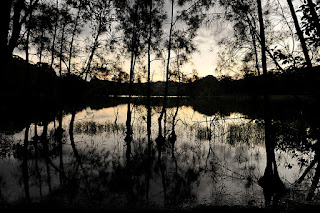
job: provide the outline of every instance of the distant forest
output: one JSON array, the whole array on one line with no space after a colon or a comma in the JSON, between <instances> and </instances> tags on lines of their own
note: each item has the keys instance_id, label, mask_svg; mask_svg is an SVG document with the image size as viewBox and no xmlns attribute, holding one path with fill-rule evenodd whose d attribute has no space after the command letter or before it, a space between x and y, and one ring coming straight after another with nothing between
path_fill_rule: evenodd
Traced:
<instances>
[{"instance_id":1,"label":"distant forest","mask_svg":"<svg viewBox=\"0 0 320 213\"><path fill-rule=\"evenodd\" d=\"M320 5L320 0L304 0L299 3L290 0L284 1L239 0L235 1L219 0L103 0L7 0L2 3L0 10L3 17L0 28L1 95L44 96L80 96L84 97L113 95L202 96L279 94L318 94L319 85ZM198 49L195 40L200 29L207 26L233 26L229 36L221 39L218 44L220 49L217 72L221 73L220 77L208 76L200 78L195 70L191 75L183 72L183 67ZM153 61L162 61L165 78L165 82L152 82ZM130 68L128 73L123 70L122 58L128 59ZM237 75L231 75L236 69Z\"/></svg>"}]
</instances>

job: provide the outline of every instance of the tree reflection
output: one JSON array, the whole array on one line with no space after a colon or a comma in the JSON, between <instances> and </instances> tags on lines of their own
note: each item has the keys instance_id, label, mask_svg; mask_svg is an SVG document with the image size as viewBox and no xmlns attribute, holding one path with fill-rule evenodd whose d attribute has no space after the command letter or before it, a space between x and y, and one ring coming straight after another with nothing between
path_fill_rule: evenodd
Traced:
<instances>
[{"instance_id":1,"label":"tree reflection","mask_svg":"<svg viewBox=\"0 0 320 213\"><path fill-rule=\"evenodd\" d=\"M147 154L145 174L145 181L146 187L145 191L146 195L146 200L147 206L149 203L149 197L150 185L150 181L152 174L151 168L153 159L152 152L153 146L152 148L151 131L152 120L151 111L150 83L150 79L149 78L148 85L147 106L147 143L148 141L147 150Z\"/></svg>"},{"instance_id":2,"label":"tree reflection","mask_svg":"<svg viewBox=\"0 0 320 213\"><path fill-rule=\"evenodd\" d=\"M42 196L42 181L41 174L38 161L39 155L39 149L38 145L40 138L38 135L37 130L37 124L35 124L34 127L34 135L32 139L34 141L32 141L34 146L34 150L35 166L36 173L38 180L39 188L39 192L41 198Z\"/></svg>"},{"instance_id":3,"label":"tree reflection","mask_svg":"<svg viewBox=\"0 0 320 213\"><path fill-rule=\"evenodd\" d=\"M49 121L45 120L43 122L43 131L41 137L40 135L40 140L42 144L43 148L43 154L45 159L46 169L47 177L47 181L49 192L52 192L51 176L50 169L50 165L49 167L50 162L49 153L49 148L48 143L49 141L47 137L49 136L47 135L48 129L48 122Z\"/></svg>"},{"instance_id":4,"label":"tree reflection","mask_svg":"<svg viewBox=\"0 0 320 213\"><path fill-rule=\"evenodd\" d=\"M307 195L307 200L310 201L311 201L314 195L319 182L320 174L320 162L319 164L320 156L320 143L317 139L317 141L312 147L313 151L314 149L315 154L314 158L310 164L305 170L296 183L299 184L302 182L311 171L313 167L317 164L314 175L312 179L311 184L309 191Z\"/></svg>"},{"instance_id":5,"label":"tree reflection","mask_svg":"<svg viewBox=\"0 0 320 213\"><path fill-rule=\"evenodd\" d=\"M28 162L28 152L29 136L29 132L30 124L28 123L25 128L24 142L23 147L23 154L22 165L23 181L25 193L26 200L29 204L31 201L29 187L29 179Z\"/></svg>"},{"instance_id":6,"label":"tree reflection","mask_svg":"<svg viewBox=\"0 0 320 213\"><path fill-rule=\"evenodd\" d=\"M84 177L85 189L87 189L89 188L88 177L85 169L83 165L81 157L76 147L74 139L74 132L73 134L75 116L76 112L75 109L73 109L71 114L71 118L69 128L69 134L71 146L76 160L77 164L75 172L75 176L78 172L79 165L80 167ZM85 190L87 195L90 197L90 192L87 190ZM77 183L73 186L78 187L79 187ZM71 181L76 181L75 178L71 178L74 179ZM72 191L78 190L75 188Z\"/></svg>"},{"instance_id":7,"label":"tree reflection","mask_svg":"<svg viewBox=\"0 0 320 213\"><path fill-rule=\"evenodd\" d=\"M151 120L147 121L147 128L141 128L141 122L133 122L133 111L129 104L126 112L127 120L119 117L119 123L113 125L123 127L122 131L112 131L112 127L108 123L100 124L96 121L82 121L75 108L71 108L71 114L64 118L62 109L57 116L57 126L52 128L52 123L45 119L35 124L27 125L24 131L24 139L14 157L22 162L22 172L19 176L23 182L25 200L29 202L36 200L39 196L43 200L51 202L56 201L61 205L79 206L96 205L100 207L114 208L147 207L163 207L167 208L197 205L207 199L213 205L225 205L230 199L238 199L235 203L259 205L258 198L254 198L261 190L257 190L256 175L259 171L259 158L248 150L259 151L261 147L261 141L265 142L266 154L266 165L263 176L257 181L263 190L266 207L277 207L285 189L284 185L279 175L281 166L277 166L275 149L285 148L289 145L280 139L292 136L285 136L279 127L283 125L289 128L285 121L274 119L268 106L265 116L265 133L261 123L243 122L238 123L218 116L209 117L191 124L185 124L181 117L185 112L183 107L167 108L167 118L153 127ZM319 180L319 154L313 160L306 168L299 181L309 178L308 199L312 199L315 195ZM159 129L159 125L168 125L168 138L163 137L163 132L159 133L154 146L151 135L152 131ZM143 112L151 116L151 106L145 111L136 106L138 113ZM249 197L240 197L234 193L238 190ZM136 112L134 120L144 119L144 113L140 118ZM318 144L313 145L314 152L319 153ZM162 136L163 143L159 143L159 135ZM66 123L67 118L71 118L70 123ZM310 125L301 125L302 129ZM309 132L314 131L310 127ZM295 145L292 149L297 150Z\"/></svg>"},{"instance_id":8,"label":"tree reflection","mask_svg":"<svg viewBox=\"0 0 320 213\"><path fill-rule=\"evenodd\" d=\"M55 131L55 138L58 144L59 154L59 166L60 184L61 188L63 187L65 180L64 166L63 159L63 143L62 138L63 140L63 134L64 130L62 126L62 117L63 115L62 110L59 110L58 117L58 126L56 130Z\"/></svg>"},{"instance_id":9,"label":"tree reflection","mask_svg":"<svg viewBox=\"0 0 320 213\"><path fill-rule=\"evenodd\" d=\"M126 135L124 140L125 140L127 148L126 151L126 157L129 161L130 160L131 150L131 143L133 139L132 134L133 136L133 132L131 124L131 119L132 115L131 108L131 97L128 98L127 108L127 112L126 129Z\"/></svg>"},{"instance_id":10,"label":"tree reflection","mask_svg":"<svg viewBox=\"0 0 320 213\"><path fill-rule=\"evenodd\" d=\"M263 188L265 199L265 203L266 207L271 207L269 206L275 207L277 206L282 194L283 194L285 187L279 176L277 165L275 157L275 147L276 143L275 136L275 132L273 128L271 117L269 98L266 94L264 98L265 102L265 137L266 159L267 162L264 174L258 181L259 185Z\"/></svg>"}]
</instances>

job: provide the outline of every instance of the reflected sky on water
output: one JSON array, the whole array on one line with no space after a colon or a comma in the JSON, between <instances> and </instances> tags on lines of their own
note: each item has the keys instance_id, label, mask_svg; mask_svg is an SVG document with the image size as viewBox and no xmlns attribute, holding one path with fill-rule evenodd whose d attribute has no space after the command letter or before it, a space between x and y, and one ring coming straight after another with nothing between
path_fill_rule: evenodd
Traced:
<instances>
[{"instance_id":1,"label":"reflected sky on water","mask_svg":"<svg viewBox=\"0 0 320 213\"><path fill-rule=\"evenodd\" d=\"M250 118L240 113L232 113L228 116L220 115L206 116L196 111L190 106L180 106L174 122L177 139L174 144L167 141L160 151L155 141L158 134L158 118L162 107L152 107L151 148L147 145L147 108L142 105L131 105L133 138L130 148L130 157L125 156L129 148L125 140L126 134L127 104L93 110L89 107L75 113L73 122L71 113L64 114L62 118L62 136L59 142L56 134L59 124L59 118L48 123L45 141L39 139L44 133L45 122L32 123L28 132L28 144L25 144L25 129L13 135L1 135L2 144L6 139L10 145L0 161L1 192L3 203L24 202L27 187L31 202L39 202L43 200L59 199L71 205L94 203L100 206L117 207L122 206L191 207L203 204L210 206L236 205L265 207L265 199L263 191L257 181L265 174L266 158L264 121ZM301 159L312 161L313 152L287 151L276 147L275 153L279 176L285 186L295 190L294 184L307 166L307 162L301 165ZM164 135L167 139L172 132L173 120L177 107L167 109L164 126ZM311 170L308 181L299 186L297 197L306 192L314 173ZM27 165L28 170L22 170L23 165ZM49 147L46 151L44 143ZM69 129L72 121L73 128Z\"/></svg>"}]
</instances>

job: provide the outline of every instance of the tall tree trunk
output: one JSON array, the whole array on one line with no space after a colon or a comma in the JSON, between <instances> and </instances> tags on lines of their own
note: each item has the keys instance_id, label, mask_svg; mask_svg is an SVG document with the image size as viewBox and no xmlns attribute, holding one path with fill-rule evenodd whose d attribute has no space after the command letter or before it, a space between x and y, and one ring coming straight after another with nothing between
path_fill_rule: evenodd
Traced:
<instances>
[{"instance_id":1,"label":"tall tree trunk","mask_svg":"<svg viewBox=\"0 0 320 213\"><path fill-rule=\"evenodd\" d=\"M33 17L33 15L32 10L29 15L28 25L29 25L27 29L27 33L25 45L26 47L25 52L26 56L26 79L25 84L26 90L24 91L28 91L29 90L30 82L30 72L29 55L29 45L31 30L31 25ZM31 1L30 2L31 4Z\"/></svg>"},{"instance_id":2,"label":"tall tree trunk","mask_svg":"<svg viewBox=\"0 0 320 213\"><path fill-rule=\"evenodd\" d=\"M259 62L258 58L258 54L256 40L256 36L253 29L250 26L250 32L252 39L252 44L254 49L255 59L255 66L258 76L260 76Z\"/></svg>"},{"instance_id":3,"label":"tall tree trunk","mask_svg":"<svg viewBox=\"0 0 320 213\"><path fill-rule=\"evenodd\" d=\"M75 20L74 27L72 33L72 35L70 44L69 55L68 70L68 74L70 77L71 73L71 66L72 56L73 46L74 40L76 33L78 25L78 21L80 17L81 9L81 4L78 9L77 15Z\"/></svg>"},{"instance_id":4,"label":"tall tree trunk","mask_svg":"<svg viewBox=\"0 0 320 213\"><path fill-rule=\"evenodd\" d=\"M58 9L59 11L59 0L56 1L57 13L55 19L56 22L54 28L52 43L51 50L51 60L50 69L52 69L54 61L54 57L55 53L54 55L55 47L55 43L57 32L58 24L59 14Z\"/></svg>"},{"instance_id":5,"label":"tall tree trunk","mask_svg":"<svg viewBox=\"0 0 320 213\"><path fill-rule=\"evenodd\" d=\"M10 17L13 0L7 0L2 3L2 7L0 7L0 9L2 16L2 20L0 23L0 43L1 59L0 57L1 62L7 62L7 59L6 59L8 52L8 38L10 22Z\"/></svg>"},{"instance_id":6,"label":"tall tree trunk","mask_svg":"<svg viewBox=\"0 0 320 213\"><path fill-rule=\"evenodd\" d=\"M152 30L152 6L153 2L154 1L150 0L149 5L149 29L148 48L148 70L147 89L147 105L148 103L147 110L148 108L147 117L147 123L148 141L148 146L151 145L151 81L150 83L151 79L151 48Z\"/></svg>"},{"instance_id":7,"label":"tall tree trunk","mask_svg":"<svg viewBox=\"0 0 320 213\"><path fill-rule=\"evenodd\" d=\"M131 43L131 58L130 65L129 84L129 92L128 90L129 95L128 99L127 108L126 133L126 137L125 139L127 146L126 156L128 161L130 160L131 149L131 145L133 132L131 124L131 115L132 117L131 110L131 105L130 107L131 101L132 91L134 79L134 72L136 59L137 53L136 48L137 50L137 45L136 36L137 36L136 32L137 20L138 4L136 1L135 9L135 13L133 17L136 17L133 21L133 25L134 25L132 34Z\"/></svg>"},{"instance_id":8,"label":"tall tree trunk","mask_svg":"<svg viewBox=\"0 0 320 213\"><path fill-rule=\"evenodd\" d=\"M43 48L44 44L43 45L44 32L44 28L43 30L42 28L41 37L40 43L41 41L40 45L39 60L40 65L42 62L42 58L44 46Z\"/></svg>"},{"instance_id":9,"label":"tall tree trunk","mask_svg":"<svg viewBox=\"0 0 320 213\"><path fill-rule=\"evenodd\" d=\"M162 119L166 110L167 101L168 91L169 81L170 63L171 52L172 40L173 23L174 7L174 0L172 0L171 5L171 17L169 34L168 51L167 63L166 72L166 79L165 90L163 106L161 113L158 119L159 125L159 135L163 134L162 133L162 130L161 125Z\"/></svg>"},{"instance_id":10,"label":"tall tree trunk","mask_svg":"<svg viewBox=\"0 0 320 213\"><path fill-rule=\"evenodd\" d=\"M251 29L254 34L254 38L257 39L261 46L262 48L262 44L261 35L255 30L255 26L254 17L250 14L248 14L248 19L247 19L250 26L250 31ZM265 35L264 37L264 41L265 51L273 61L277 68L283 72L284 72L283 68L281 67L276 59L271 52L266 46L265 41ZM252 19L254 23L253 24L251 20L250 21L250 16L251 18ZM257 58L258 57L256 54L256 62L258 61ZM264 35L264 32L263 33ZM258 66L259 68L259 65ZM260 72L259 73L260 75Z\"/></svg>"},{"instance_id":11,"label":"tall tree trunk","mask_svg":"<svg viewBox=\"0 0 320 213\"><path fill-rule=\"evenodd\" d=\"M172 159L174 159L175 161L175 163L177 163L175 158L174 153L174 148L176 140L176 136L175 129L176 121L175 123L178 114L180 101L180 96L181 82L180 71L179 54L179 50L178 48L177 57L177 64L178 82L177 95L177 99L176 110L172 120L172 128L171 133L169 137L169 142L171 143L172 153ZM177 164L176 165L177 167Z\"/></svg>"},{"instance_id":12,"label":"tall tree trunk","mask_svg":"<svg viewBox=\"0 0 320 213\"><path fill-rule=\"evenodd\" d=\"M151 139L151 52L152 32L152 28L153 16L152 12L153 0L149 0L149 27L148 48L148 64L147 91L147 129L148 151L147 165L145 178L146 186L146 201L148 204L149 200L150 179L151 177L151 144L152 146Z\"/></svg>"},{"instance_id":13,"label":"tall tree trunk","mask_svg":"<svg viewBox=\"0 0 320 213\"><path fill-rule=\"evenodd\" d=\"M15 48L17 45L19 39L22 26L22 24L26 22L26 20L29 15L29 13L33 11L34 9L38 4L39 0L35 0L35 2L30 1L30 6L28 10L26 11L25 12L24 16L21 18L22 11L25 5L25 1L23 0L18 0L14 3L13 12L12 22L11 35L10 39L8 40L9 31L10 27L10 17L13 0L6 0L3 6L4 10L2 14L4 14L4 18L3 21L0 26L1 28L0 33L1 31L0 40L1 49L5 54L5 58L3 59L7 59L11 57Z\"/></svg>"},{"instance_id":14,"label":"tall tree trunk","mask_svg":"<svg viewBox=\"0 0 320 213\"><path fill-rule=\"evenodd\" d=\"M21 12L24 6L24 0L19 0L15 3L14 8L13 23L11 37L9 42L8 53L9 57L12 55L14 50L17 45L18 40L20 36L20 34L22 23L20 19L21 17Z\"/></svg>"},{"instance_id":15,"label":"tall tree trunk","mask_svg":"<svg viewBox=\"0 0 320 213\"><path fill-rule=\"evenodd\" d=\"M100 19L99 24L97 34L94 40L94 43L88 60L85 70L85 80L87 80L88 74L89 73L91 68L91 64L93 59L94 54L98 46L98 42L100 34L101 34L101 30L102 26L101 27L102 22Z\"/></svg>"},{"instance_id":16,"label":"tall tree trunk","mask_svg":"<svg viewBox=\"0 0 320 213\"><path fill-rule=\"evenodd\" d=\"M25 44L26 48L25 46L26 49L25 50L26 57L25 55L26 61L26 63L28 67L29 61L29 43L31 31L30 27L32 19L32 14L31 12L29 19L29 25L27 31L26 41Z\"/></svg>"},{"instance_id":17,"label":"tall tree trunk","mask_svg":"<svg viewBox=\"0 0 320 213\"><path fill-rule=\"evenodd\" d=\"M308 68L311 69L312 69L312 64L309 56L308 51L303 33L300 28L296 14L291 0L287 0L290 10L292 18L293 18L294 24L299 38L303 52L306 62Z\"/></svg>"},{"instance_id":18,"label":"tall tree trunk","mask_svg":"<svg viewBox=\"0 0 320 213\"><path fill-rule=\"evenodd\" d=\"M258 12L259 21L260 29L261 48L262 66L263 71L263 75L265 76L267 75L267 71L266 54L266 47L265 38L264 25L262 9L261 0L257 0Z\"/></svg>"},{"instance_id":19,"label":"tall tree trunk","mask_svg":"<svg viewBox=\"0 0 320 213\"><path fill-rule=\"evenodd\" d=\"M0 63L3 69L1 69L0 74L0 92L6 90L7 81L8 63L9 59L8 48L8 38L10 22L10 17L13 0L7 0L2 3L2 7L0 7L0 12L2 15L2 21L0 21Z\"/></svg>"},{"instance_id":20,"label":"tall tree trunk","mask_svg":"<svg viewBox=\"0 0 320 213\"><path fill-rule=\"evenodd\" d=\"M62 76L62 57L63 51L64 37L66 24L64 21L62 29L61 41L60 46L59 60L60 58L59 63L59 74L61 78Z\"/></svg>"}]
</instances>

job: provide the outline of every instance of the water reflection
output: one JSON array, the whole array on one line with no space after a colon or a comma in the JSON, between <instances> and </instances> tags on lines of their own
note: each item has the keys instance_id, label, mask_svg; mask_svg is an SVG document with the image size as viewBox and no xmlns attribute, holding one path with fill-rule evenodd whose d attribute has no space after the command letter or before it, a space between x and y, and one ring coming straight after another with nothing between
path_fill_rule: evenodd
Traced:
<instances>
[{"instance_id":1,"label":"water reflection","mask_svg":"<svg viewBox=\"0 0 320 213\"><path fill-rule=\"evenodd\" d=\"M316 196L320 173L318 135L318 124L303 118L304 123L276 118L272 111L265 111L264 119L257 117L249 117L239 113L224 115L216 114L209 116L198 113L190 107L181 105L178 100L175 107L168 107L165 112L163 121L159 122L159 118L162 108L129 103L97 110L71 108L68 113L61 109L57 112L55 121L44 119L25 125L24 131L10 135L1 134L1 176L0 201L1 205L19 202L31 203L40 202L71 207L87 206L114 208L146 207L165 208L176 207L180 208L195 207L200 205L213 206L233 205L267 207L276 207L297 197L296 191L305 195L306 199L310 200Z\"/></svg>"},{"instance_id":2,"label":"water reflection","mask_svg":"<svg viewBox=\"0 0 320 213\"><path fill-rule=\"evenodd\" d=\"M272 123L272 117L270 108L269 97L265 95L264 99L265 103L265 117L264 121L265 125L265 139L266 159L267 161L265 170L263 176L259 179L258 183L263 189L264 194L265 198L265 203L266 207L271 207L269 206L277 207L280 199L285 190L285 186L280 178L278 171L278 168L275 155L276 142L275 133L274 127Z\"/></svg>"}]
</instances>

